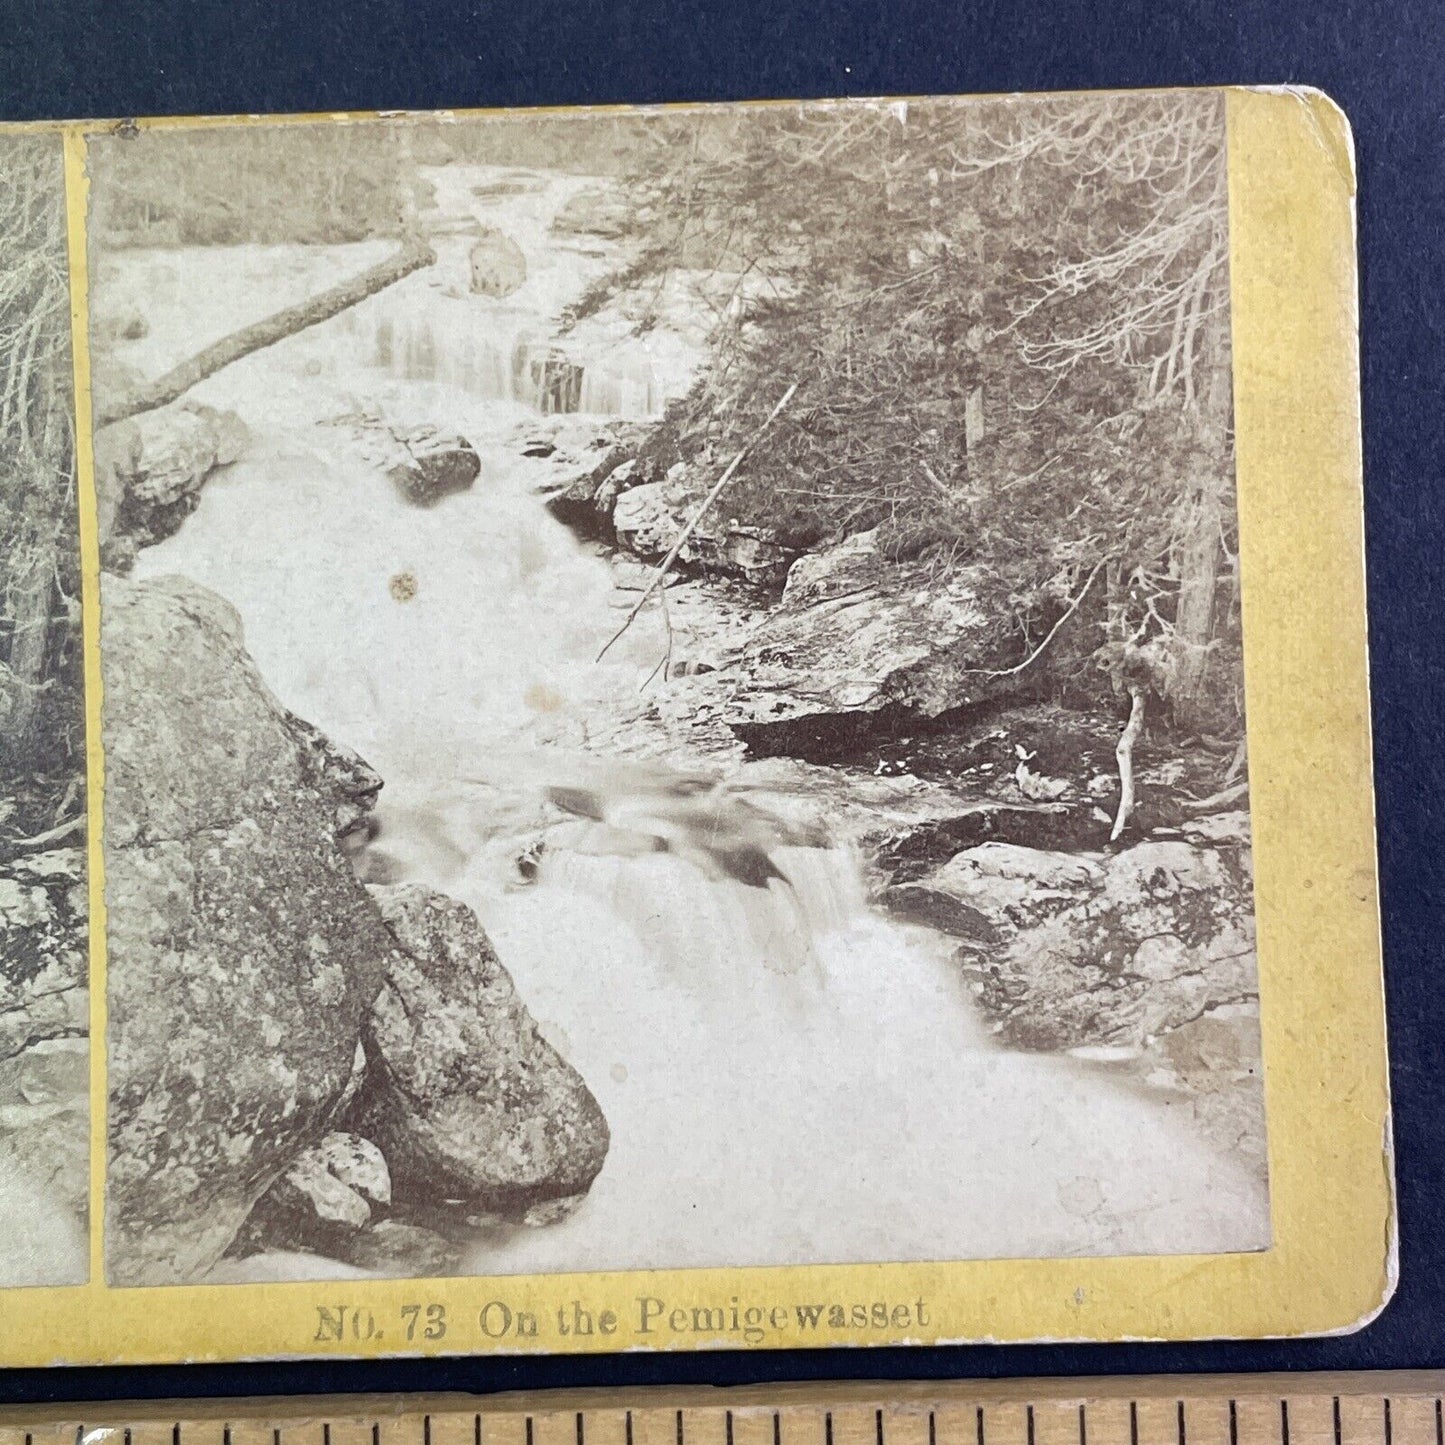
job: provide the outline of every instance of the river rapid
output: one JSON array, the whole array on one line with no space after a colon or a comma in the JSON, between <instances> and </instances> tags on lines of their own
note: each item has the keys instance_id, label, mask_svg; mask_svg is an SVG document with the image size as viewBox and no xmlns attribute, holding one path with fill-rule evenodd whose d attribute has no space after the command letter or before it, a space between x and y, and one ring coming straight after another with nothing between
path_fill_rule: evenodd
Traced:
<instances>
[{"instance_id":1,"label":"river rapid","mask_svg":"<svg viewBox=\"0 0 1445 1445\"><path fill-rule=\"evenodd\" d=\"M757 819L793 817L797 801L750 788L738 848L725 856L660 794L691 767L751 778L740 758L658 739L667 761L609 768L603 743L617 718L633 717L666 643L659 617L649 612L598 662L631 602L604 553L574 537L546 512L521 443L541 404L527 360L550 346L560 311L608 262L606 243L552 233L549 220L585 179L452 166L431 173L438 263L340 317L234 365L197 388L196 398L239 411L252 430L245 458L207 482L197 511L174 537L141 553L136 575L187 574L238 608L252 657L284 705L364 757L385 778L376 848L393 875L437 886L474 907L545 1035L587 1080L611 1126L611 1153L587 1200L559 1224L479 1228L465 1268L484 1274L619 1268L1247 1250L1268 1244L1268 1201L1248 1168L1194 1136L1186 1100L1140 1092L1076 1060L1008 1052L991 1041L942 937L898 924L868 907L859 859L845 840L823 847ZM99 270L101 296L141 308L152 328L124 357L150 375L211 339L360 269L389 247L238 247L123 253ZM595 323L573 343L584 367L579 405L597 417L654 415L700 362L700 333L679 322L635 339L620 319ZM475 486L426 510L411 506L357 450L340 415L376 412L453 428L476 446L483 468ZM504 302L468 293L468 229L479 222L505 230L528 255L528 281ZM545 803L549 787L607 794L606 820L560 816ZM665 853L630 846L621 817L694 840ZM516 859L546 829L547 846L533 875ZM778 876L744 876L759 852Z\"/></svg>"}]
</instances>

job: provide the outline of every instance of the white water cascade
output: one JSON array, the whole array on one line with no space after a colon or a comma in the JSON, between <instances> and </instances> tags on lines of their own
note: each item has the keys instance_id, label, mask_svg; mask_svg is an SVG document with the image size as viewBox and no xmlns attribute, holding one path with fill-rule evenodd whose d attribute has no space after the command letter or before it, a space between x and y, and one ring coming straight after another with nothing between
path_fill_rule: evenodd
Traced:
<instances>
[{"instance_id":1,"label":"white water cascade","mask_svg":"<svg viewBox=\"0 0 1445 1445\"><path fill-rule=\"evenodd\" d=\"M595 721L632 708L663 647L660 623L646 617L598 664L624 603L604 558L582 546L544 511L514 450L517 425L538 412L530 358L550 354L555 316L606 260L559 245L546 220L582 182L539 174L519 194L488 194L484 169L437 171L437 225L472 216L511 233L528 254L528 283L504 303L465 294L465 235L443 235L440 263L334 321L227 369L205 385L203 399L241 411L254 430L246 459L207 483L199 509L175 537L141 554L139 574L185 573L237 606L256 665L285 705L364 756L385 777L379 844L401 872L461 897L477 911L543 1031L590 1084L611 1126L611 1153L587 1200L562 1223L479 1234L466 1266L481 1273L675 1266L1243 1250L1268 1243L1267 1201L1245 1167L1194 1137L1186 1103L1135 1091L1074 1060L1009 1053L989 1040L942 938L889 921L867 907L857 861L846 848L781 846L770 856L782 878L743 881L682 854L609 849L587 822L567 823L526 886L512 865L542 817L539 789L596 766ZM384 477L340 458L324 420L344 404L397 399L471 439L483 461L477 485L425 511L406 506ZM642 415L685 384L684 349L658 334L642 349L619 334L584 358L579 405ZM212 252L177 253L168 295L142 297L147 310L248 304L259 315L278 303L262 289L276 256L240 247L228 263L252 283L217 295ZM406 573L415 593L399 602L388 583ZM191 316L191 332L221 329L223 318Z\"/></svg>"}]
</instances>

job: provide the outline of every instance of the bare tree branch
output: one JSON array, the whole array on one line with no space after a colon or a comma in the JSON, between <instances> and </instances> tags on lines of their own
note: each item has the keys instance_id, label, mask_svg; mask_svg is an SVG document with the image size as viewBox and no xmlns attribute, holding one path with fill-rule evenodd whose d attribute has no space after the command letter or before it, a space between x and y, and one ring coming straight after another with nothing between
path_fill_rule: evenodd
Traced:
<instances>
[{"instance_id":1,"label":"bare tree branch","mask_svg":"<svg viewBox=\"0 0 1445 1445\"><path fill-rule=\"evenodd\" d=\"M650 598L664 583L683 547L694 532L704 516L723 491L743 459L776 418L785 408L797 390L797 384L793 383L787 389L764 422L739 450L678 537L658 567L647 587L618 630L601 649L596 660L600 661L632 624Z\"/></svg>"},{"instance_id":2,"label":"bare tree branch","mask_svg":"<svg viewBox=\"0 0 1445 1445\"><path fill-rule=\"evenodd\" d=\"M1107 561L1105 558L1096 564L1076 596L1042 641L1025 660L1011 668L1000 670L967 669L985 676L997 678L1013 676L1023 672L1041 656L1064 625L1076 611Z\"/></svg>"}]
</instances>

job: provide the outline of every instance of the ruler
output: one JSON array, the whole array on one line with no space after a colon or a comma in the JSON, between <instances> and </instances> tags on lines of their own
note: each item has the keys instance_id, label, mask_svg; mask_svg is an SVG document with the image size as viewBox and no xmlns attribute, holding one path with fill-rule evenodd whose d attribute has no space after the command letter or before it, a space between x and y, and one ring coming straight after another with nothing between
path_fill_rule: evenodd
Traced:
<instances>
[{"instance_id":1,"label":"ruler","mask_svg":"<svg viewBox=\"0 0 1445 1445\"><path fill-rule=\"evenodd\" d=\"M489 1396L367 1396L152 1402L107 1405L10 1407L0 1411L0 1445L522 1445L1445 1445L1444 1372L1085 1378L904 1384L821 1384L733 1389L616 1389Z\"/></svg>"}]
</instances>

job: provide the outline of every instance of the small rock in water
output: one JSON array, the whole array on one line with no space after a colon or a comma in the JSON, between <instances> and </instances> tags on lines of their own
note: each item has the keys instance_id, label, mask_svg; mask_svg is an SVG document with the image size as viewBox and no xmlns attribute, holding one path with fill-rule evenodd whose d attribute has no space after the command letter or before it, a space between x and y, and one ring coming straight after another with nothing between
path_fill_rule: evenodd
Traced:
<instances>
[{"instance_id":1,"label":"small rock in water","mask_svg":"<svg viewBox=\"0 0 1445 1445\"><path fill-rule=\"evenodd\" d=\"M354 1134L334 1133L326 1135L320 1144L305 1150L259 1202L249 1221L247 1233L267 1249L327 1247L337 1232L361 1229L371 1221L372 1205L390 1203L391 1185L386 1163L377 1146Z\"/></svg>"},{"instance_id":2,"label":"small rock in water","mask_svg":"<svg viewBox=\"0 0 1445 1445\"><path fill-rule=\"evenodd\" d=\"M461 1247L437 1232L421 1226L394 1219L386 1219L353 1235L338 1251L347 1263L376 1275L392 1277L441 1277L455 1273L462 1253Z\"/></svg>"},{"instance_id":3,"label":"small rock in water","mask_svg":"<svg viewBox=\"0 0 1445 1445\"><path fill-rule=\"evenodd\" d=\"M472 293L499 299L512 295L527 279L527 266L525 254L514 240L504 232L492 227L484 227L469 253L470 283Z\"/></svg>"},{"instance_id":4,"label":"small rock in water","mask_svg":"<svg viewBox=\"0 0 1445 1445\"><path fill-rule=\"evenodd\" d=\"M550 226L554 232L573 235L591 235L614 240L624 234L630 219L629 208L625 200L614 192L600 189L587 189L574 194L557 212Z\"/></svg>"},{"instance_id":5,"label":"small rock in water","mask_svg":"<svg viewBox=\"0 0 1445 1445\"><path fill-rule=\"evenodd\" d=\"M397 435L405 456L388 469L388 476L404 499L418 507L431 507L447 496L470 489L481 471L480 458L470 443L462 437L427 426Z\"/></svg>"},{"instance_id":6,"label":"small rock in water","mask_svg":"<svg viewBox=\"0 0 1445 1445\"><path fill-rule=\"evenodd\" d=\"M563 1198L544 1202L533 1207L524 1214L521 1221L524 1226L530 1228L545 1228L556 1224L573 1214L586 1197L585 1192Z\"/></svg>"}]
</instances>

